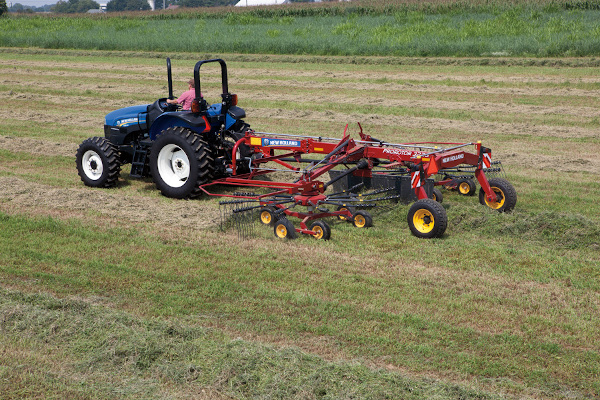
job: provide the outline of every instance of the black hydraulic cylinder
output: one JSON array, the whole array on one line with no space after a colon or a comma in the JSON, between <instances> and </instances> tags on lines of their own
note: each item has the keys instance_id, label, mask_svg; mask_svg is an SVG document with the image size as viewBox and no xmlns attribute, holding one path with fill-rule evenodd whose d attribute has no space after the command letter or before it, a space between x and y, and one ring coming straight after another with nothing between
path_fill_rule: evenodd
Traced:
<instances>
[{"instance_id":1,"label":"black hydraulic cylinder","mask_svg":"<svg viewBox=\"0 0 600 400\"><path fill-rule=\"evenodd\" d=\"M363 159L357 163L357 165L344 171L324 185L325 187L326 188L337 181L354 172L359 169L363 169L368 168L368 161L367 161Z\"/></svg>"},{"instance_id":2,"label":"black hydraulic cylinder","mask_svg":"<svg viewBox=\"0 0 600 400\"><path fill-rule=\"evenodd\" d=\"M339 152L343 147L347 146L350 139L351 138L347 138L346 140L335 148L330 153L325 156L323 160L325 161L329 161L331 157Z\"/></svg>"}]
</instances>

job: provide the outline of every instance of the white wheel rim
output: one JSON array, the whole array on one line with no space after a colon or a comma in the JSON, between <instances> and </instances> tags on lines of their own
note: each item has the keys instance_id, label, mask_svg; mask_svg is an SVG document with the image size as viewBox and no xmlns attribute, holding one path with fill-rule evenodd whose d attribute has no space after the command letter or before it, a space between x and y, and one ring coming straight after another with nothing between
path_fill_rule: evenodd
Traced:
<instances>
[{"instance_id":1,"label":"white wheel rim","mask_svg":"<svg viewBox=\"0 0 600 400\"><path fill-rule=\"evenodd\" d=\"M190 163L188 158L184 151L180 147L173 144L168 144L161 149L158 155L158 159L157 163L159 175L164 182L171 187L181 187L186 183L190 175Z\"/></svg>"},{"instance_id":2,"label":"white wheel rim","mask_svg":"<svg viewBox=\"0 0 600 400\"><path fill-rule=\"evenodd\" d=\"M86 176L90 179L94 181L100 179L103 173L103 163L101 158L99 154L92 150L88 150L83 154L82 164L83 170Z\"/></svg>"}]
</instances>

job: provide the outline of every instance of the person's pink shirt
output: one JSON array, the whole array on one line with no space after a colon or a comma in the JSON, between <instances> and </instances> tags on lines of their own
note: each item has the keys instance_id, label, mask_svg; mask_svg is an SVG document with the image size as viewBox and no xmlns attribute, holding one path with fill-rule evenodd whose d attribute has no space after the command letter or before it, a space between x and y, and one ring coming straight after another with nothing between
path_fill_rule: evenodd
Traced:
<instances>
[{"instance_id":1,"label":"person's pink shirt","mask_svg":"<svg viewBox=\"0 0 600 400\"><path fill-rule=\"evenodd\" d=\"M183 93L177 100L178 103L182 105L182 109L185 110L190 110L192 102L195 98L195 89L193 88Z\"/></svg>"}]
</instances>

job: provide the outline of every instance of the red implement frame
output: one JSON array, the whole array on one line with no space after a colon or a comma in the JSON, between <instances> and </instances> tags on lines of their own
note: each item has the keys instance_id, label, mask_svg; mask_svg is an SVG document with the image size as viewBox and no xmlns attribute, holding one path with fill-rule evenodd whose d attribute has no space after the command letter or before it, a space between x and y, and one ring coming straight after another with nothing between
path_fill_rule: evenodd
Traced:
<instances>
[{"instance_id":1,"label":"red implement frame","mask_svg":"<svg viewBox=\"0 0 600 400\"><path fill-rule=\"evenodd\" d=\"M360 139L356 141L347 134L347 124L341 139L307 136L287 135L248 131L245 136L237 141L234 147L231 168L233 172L232 176L216 180L200 187L208 195L229 197L258 199L262 205L272 205L281 209L287 214L301 219L301 228L295 231L307 234L316 234L306 227L306 222L320 218L334 216L352 219L352 215L348 210L324 212L314 212L317 206L327 198L324 194L328 184L316 179L341 164L349 164L358 163L357 167L351 168L353 174L370 178L375 160L388 160L382 167L390 171L404 168L411 172L411 186L419 200L428 197L423 185L427 179L445 168L451 168L461 165L475 166L475 176L485 193L487 201L494 202L498 200L497 194L492 190L483 171L491 161L491 150L482 146L481 142L463 143L446 143L420 142L399 144L385 143L363 133L362 128L358 123ZM228 185L277 189L261 196L212 194L207 189L213 185ZM287 170L294 171L302 175L294 182L276 182L256 179L274 170L263 167L267 162L275 162ZM235 174L237 164L245 161L234 158L240 146L247 146L255 156L249 161L252 172L240 175ZM281 194L291 195L296 204L308 207L308 212L294 212L271 200L265 200ZM285 160L292 159L300 163L304 154L325 154L324 158L303 169L292 165ZM465 151L466 147L474 147L474 152Z\"/></svg>"}]
</instances>

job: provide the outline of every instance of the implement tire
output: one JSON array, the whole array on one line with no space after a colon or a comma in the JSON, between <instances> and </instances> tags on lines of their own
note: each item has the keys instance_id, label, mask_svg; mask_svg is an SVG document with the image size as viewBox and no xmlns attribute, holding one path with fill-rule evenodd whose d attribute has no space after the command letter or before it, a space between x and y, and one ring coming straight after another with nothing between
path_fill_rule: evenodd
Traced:
<instances>
[{"instance_id":1,"label":"implement tire","mask_svg":"<svg viewBox=\"0 0 600 400\"><path fill-rule=\"evenodd\" d=\"M457 189L460 194L464 196L472 196L474 195L476 191L476 187L475 183L472 179L466 178L464 178L457 181Z\"/></svg>"},{"instance_id":2,"label":"implement tire","mask_svg":"<svg viewBox=\"0 0 600 400\"><path fill-rule=\"evenodd\" d=\"M517 194L514 188L506 179L500 178L493 178L488 181L491 188L498 196L498 200L490 203L486 198L485 192L481 188L479 194L479 199L480 203L500 212L508 212L515 208L517 201Z\"/></svg>"},{"instance_id":3,"label":"implement tire","mask_svg":"<svg viewBox=\"0 0 600 400\"><path fill-rule=\"evenodd\" d=\"M203 194L199 186L211 181L214 171L214 162L212 158L209 145L197 134L187 128L179 127L170 127L163 131L153 144L150 151L149 166L155 184L164 196L172 198L187 198L196 197Z\"/></svg>"},{"instance_id":4,"label":"implement tire","mask_svg":"<svg viewBox=\"0 0 600 400\"><path fill-rule=\"evenodd\" d=\"M280 218L274 225L274 233L277 238L282 239L295 239L297 236L295 228L293 224L286 218Z\"/></svg>"},{"instance_id":5,"label":"implement tire","mask_svg":"<svg viewBox=\"0 0 600 400\"><path fill-rule=\"evenodd\" d=\"M443 195L441 191L439 189L435 188L434 188L432 192L432 199L439 203L443 203Z\"/></svg>"},{"instance_id":6,"label":"implement tire","mask_svg":"<svg viewBox=\"0 0 600 400\"><path fill-rule=\"evenodd\" d=\"M329 240L331 236L331 230L328 224L324 221L318 220L319 221L315 221L310 225L309 230L316 232L313 236L315 238L321 240Z\"/></svg>"},{"instance_id":7,"label":"implement tire","mask_svg":"<svg viewBox=\"0 0 600 400\"><path fill-rule=\"evenodd\" d=\"M446 211L441 205L441 204L431 199L422 199L416 201L410 208L407 217L407 221L412 234L417 237L422 238L432 238L441 237L444 233L447 227L448 221Z\"/></svg>"},{"instance_id":8,"label":"implement tire","mask_svg":"<svg viewBox=\"0 0 600 400\"><path fill-rule=\"evenodd\" d=\"M120 172L120 162L118 148L105 138L99 137L93 137L85 140L80 144L76 153L76 164L79 176L86 186L107 188L115 186L118 180Z\"/></svg>"}]
</instances>

